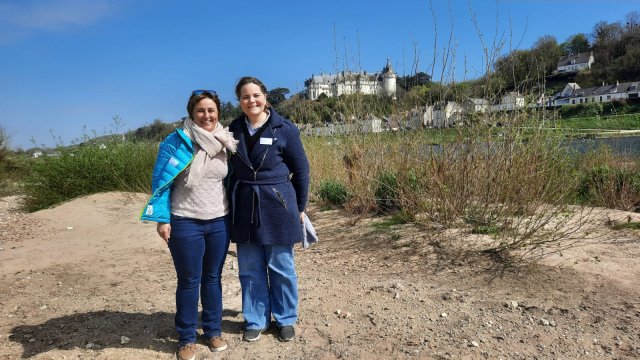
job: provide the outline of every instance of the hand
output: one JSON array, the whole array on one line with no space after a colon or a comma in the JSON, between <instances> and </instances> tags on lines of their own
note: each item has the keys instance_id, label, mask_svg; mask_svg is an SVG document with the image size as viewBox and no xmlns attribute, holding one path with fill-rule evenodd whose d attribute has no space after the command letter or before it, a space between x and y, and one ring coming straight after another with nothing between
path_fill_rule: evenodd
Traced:
<instances>
[{"instance_id":1,"label":"hand","mask_svg":"<svg viewBox=\"0 0 640 360\"><path fill-rule=\"evenodd\" d=\"M300 212L300 222L303 223L304 223L304 217L305 213L304 212Z\"/></svg>"},{"instance_id":2,"label":"hand","mask_svg":"<svg viewBox=\"0 0 640 360\"><path fill-rule=\"evenodd\" d=\"M168 223L158 223L157 226L157 231L160 237L164 240L166 244L168 244L170 236L171 229L171 225Z\"/></svg>"}]
</instances>

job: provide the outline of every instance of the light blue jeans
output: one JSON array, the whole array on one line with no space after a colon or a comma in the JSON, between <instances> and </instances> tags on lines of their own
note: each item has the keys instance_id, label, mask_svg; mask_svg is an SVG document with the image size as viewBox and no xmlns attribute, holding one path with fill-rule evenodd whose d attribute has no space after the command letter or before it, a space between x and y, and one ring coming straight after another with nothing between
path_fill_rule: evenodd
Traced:
<instances>
[{"instance_id":1,"label":"light blue jeans","mask_svg":"<svg viewBox=\"0 0 640 360\"><path fill-rule=\"evenodd\" d=\"M298 299L297 278L294 261L293 245L271 245L237 244L239 275L242 291L242 311L246 324L244 329L268 329L272 315L277 326L295 325L297 318Z\"/></svg>"}]
</instances>

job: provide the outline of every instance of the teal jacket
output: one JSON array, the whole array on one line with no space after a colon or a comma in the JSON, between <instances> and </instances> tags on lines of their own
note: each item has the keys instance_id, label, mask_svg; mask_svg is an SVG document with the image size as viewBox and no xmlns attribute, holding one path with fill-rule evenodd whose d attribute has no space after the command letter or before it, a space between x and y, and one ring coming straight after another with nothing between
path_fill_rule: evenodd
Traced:
<instances>
[{"instance_id":1,"label":"teal jacket","mask_svg":"<svg viewBox=\"0 0 640 360\"><path fill-rule=\"evenodd\" d=\"M176 129L176 131L168 136L161 142L152 175L152 195L140 215L140 219L145 220L164 223L170 223L171 205L171 187L176 177L190 165L193 159L194 155L193 145L191 139L184 133L182 129Z\"/></svg>"}]
</instances>

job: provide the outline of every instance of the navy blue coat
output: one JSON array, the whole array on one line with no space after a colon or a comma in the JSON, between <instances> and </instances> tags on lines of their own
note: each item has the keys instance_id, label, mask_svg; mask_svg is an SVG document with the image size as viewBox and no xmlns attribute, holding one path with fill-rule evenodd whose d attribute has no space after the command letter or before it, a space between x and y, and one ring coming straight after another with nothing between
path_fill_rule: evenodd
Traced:
<instances>
[{"instance_id":1,"label":"navy blue coat","mask_svg":"<svg viewBox=\"0 0 640 360\"><path fill-rule=\"evenodd\" d=\"M230 124L229 129L239 141L237 152L229 157L230 171L228 187L231 210L231 238L233 242L269 245L283 245L301 242L303 237L300 215L307 205L309 182L309 164L300 138L299 129L289 120L284 118L274 110L270 108L270 119L251 153L247 153L247 146L242 124L246 120L244 115L236 119Z\"/></svg>"}]
</instances>

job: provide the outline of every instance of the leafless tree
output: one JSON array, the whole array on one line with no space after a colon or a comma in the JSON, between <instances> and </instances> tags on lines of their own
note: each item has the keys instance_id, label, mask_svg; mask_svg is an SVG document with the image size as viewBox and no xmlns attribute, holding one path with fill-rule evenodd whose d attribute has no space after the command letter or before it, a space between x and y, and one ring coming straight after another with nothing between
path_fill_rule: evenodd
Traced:
<instances>
[{"instance_id":1,"label":"leafless tree","mask_svg":"<svg viewBox=\"0 0 640 360\"><path fill-rule=\"evenodd\" d=\"M5 129L4 128L0 126L0 151L6 150L9 146L9 136Z\"/></svg>"}]
</instances>

